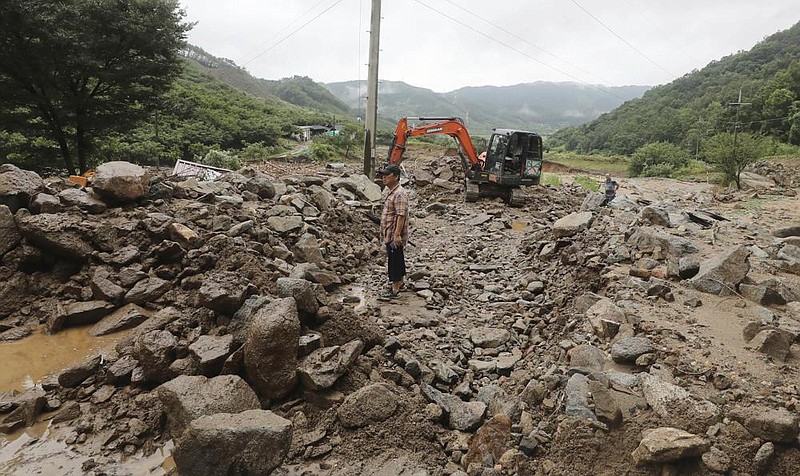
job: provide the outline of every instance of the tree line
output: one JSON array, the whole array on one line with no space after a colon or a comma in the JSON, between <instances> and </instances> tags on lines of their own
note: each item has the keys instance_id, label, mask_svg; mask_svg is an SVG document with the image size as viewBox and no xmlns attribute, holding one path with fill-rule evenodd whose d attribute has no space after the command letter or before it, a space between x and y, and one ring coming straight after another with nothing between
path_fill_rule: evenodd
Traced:
<instances>
[{"instance_id":1,"label":"tree line","mask_svg":"<svg viewBox=\"0 0 800 476\"><path fill-rule=\"evenodd\" d=\"M76 174L107 160L126 160L143 164L168 163L181 158L219 160L227 155L209 151L228 151L243 158L268 155L280 149L283 138L291 136L299 125L330 122L331 115L292 105L278 99L255 98L201 72L192 62L181 58L179 52L186 47L186 34L190 28L176 0L0 0L0 109L0 162L12 162L33 170L61 169Z\"/></svg>"}]
</instances>

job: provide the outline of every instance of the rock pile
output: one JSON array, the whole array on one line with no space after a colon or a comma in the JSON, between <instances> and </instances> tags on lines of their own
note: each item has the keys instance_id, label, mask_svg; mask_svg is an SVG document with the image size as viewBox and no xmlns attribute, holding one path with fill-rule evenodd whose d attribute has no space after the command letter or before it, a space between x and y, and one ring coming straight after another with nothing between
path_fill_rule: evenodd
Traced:
<instances>
[{"instance_id":1,"label":"rock pile","mask_svg":"<svg viewBox=\"0 0 800 476\"><path fill-rule=\"evenodd\" d=\"M576 185L528 188L526 206L515 210L490 200L464 205L458 186L453 159L441 157L413 171L412 239L405 287L399 299L380 306L371 295L385 286L374 229L356 210L381 198L365 177L341 175L267 177L258 173L232 174L217 182L152 178L147 193L133 202L96 195L106 208L57 196L65 183L32 180L33 189L15 195L17 209L0 207L0 249L5 248L2 287L21 296L16 302L0 299L0 314L9 332L43 322L53 330L92 323L95 334L131 329L112 355L97 356L26 393L0 396L4 429L18 428L46 410L69 428L69 444L100 441L108 464L116 454L148 450L172 437L179 471L194 474L241 472L284 474L551 474L726 474L792 474L798 465L800 391L790 376L797 372L800 290L793 279L799 259L794 227L767 230L732 221L705 228L672 203L641 205L631 198L606 208ZM753 375L715 354L709 333L713 317L742 332L719 332L728 346L772 372L769 377ZM49 212L31 210L37 197ZM703 314L719 306L722 316Z\"/></svg>"}]
</instances>

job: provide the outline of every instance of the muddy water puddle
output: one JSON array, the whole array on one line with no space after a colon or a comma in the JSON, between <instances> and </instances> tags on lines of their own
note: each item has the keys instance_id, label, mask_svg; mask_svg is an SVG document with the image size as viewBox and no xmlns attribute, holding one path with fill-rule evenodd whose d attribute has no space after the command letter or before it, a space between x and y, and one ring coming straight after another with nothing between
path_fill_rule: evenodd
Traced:
<instances>
[{"instance_id":1,"label":"muddy water puddle","mask_svg":"<svg viewBox=\"0 0 800 476\"><path fill-rule=\"evenodd\" d=\"M49 426L49 422L41 422L27 429L14 439L7 439L0 437L0 476L40 474L69 476L86 474L83 464L94 457L79 452L64 443L63 430L54 430ZM139 454L106 464L102 464L100 468L111 470L111 474L150 475L150 476L177 475L175 465L171 455L174 444L171 439L149 456Z\"/></svg>"},{"instance_id":2,"label":"muddy water puddle","mask_svg":"<svg viewBox=\"0 0 800 476\"><path fill-rule=\"evenodd\" d=\"M522 221L517 220L513 220L511 224L511 229L514 231L520 232L527 231L528 225L527 223Z\"/></svg>"},{"instance_id":3,"label":"muddy water puddle","mask_svg":"<svg viewBox=\"0 0 800 476\"><path fill-rule=\"evenodd\" d=\"M49 375L53 375L80 362L104 348L113 344L127 333L123 332L101 337L94 337L89 334L87 326L79 328L68 328L56 334L47 334L40 328L31 335L18 341L0 343L0 392L13 389L18 390L29 388Z\"/></svg>"}]
</instances>

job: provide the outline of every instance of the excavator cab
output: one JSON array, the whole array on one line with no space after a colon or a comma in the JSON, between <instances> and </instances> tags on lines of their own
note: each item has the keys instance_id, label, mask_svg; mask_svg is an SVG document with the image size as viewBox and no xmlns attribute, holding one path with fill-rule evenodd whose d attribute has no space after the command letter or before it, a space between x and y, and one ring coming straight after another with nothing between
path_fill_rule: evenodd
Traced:
<instances>
[{"instance_id":1,"label":"excavator cab","mask_svg":"<svg viewBox=\"0 0 800 476\"><path fill-rule=\"evenodd\" d=\"M542 154L542 141L539 135L531 132L495 129L489 141L484 171L488 173L483 179L494 182L501 182L510 185L519 177L520 185L531 185L538 184L541 172Z\"/></svg>"},{"instance_id":2,"label":"excavator cab","mask_svg":"<svg viewBox=\"0 0 800 476\"><path fill-rule=\"evenodd\" d=\"M473 169L467 184L467 201L474 201L480 196L500 196L513 205L521 204L521 199L515 191L521 186L536 185L540 181L542 162L542 137L532 132L503 129L494 129L489 140L485 164L482 169Z\"/></svg>"}]
</instances>

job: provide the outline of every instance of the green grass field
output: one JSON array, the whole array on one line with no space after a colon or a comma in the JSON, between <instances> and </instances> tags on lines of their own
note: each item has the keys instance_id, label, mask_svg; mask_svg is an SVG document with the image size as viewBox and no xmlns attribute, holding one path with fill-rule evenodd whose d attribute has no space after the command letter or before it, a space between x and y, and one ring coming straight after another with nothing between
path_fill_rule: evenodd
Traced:
<instances>
[{"instance_id":1,"label":"green grass field","mask_svg":"<svg viewBox=\"0 0 800 476\"><path fill-rule=\"evenodd\" d=\"M617 177L622 177L627 176L629 161L628 157L620 156L580 155L575 153L559 152L546 154L545 160L553 163L562 165L579 171L583 171L589 173L602 175L609 173Z\"/></svg>"}]
</instances>

